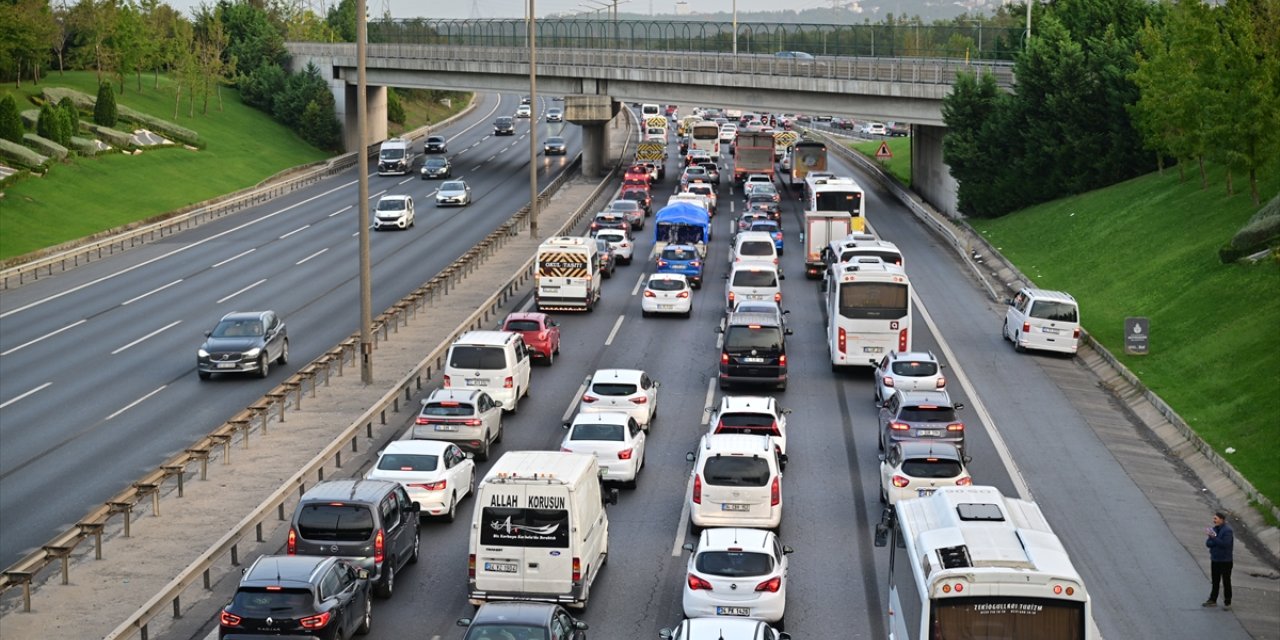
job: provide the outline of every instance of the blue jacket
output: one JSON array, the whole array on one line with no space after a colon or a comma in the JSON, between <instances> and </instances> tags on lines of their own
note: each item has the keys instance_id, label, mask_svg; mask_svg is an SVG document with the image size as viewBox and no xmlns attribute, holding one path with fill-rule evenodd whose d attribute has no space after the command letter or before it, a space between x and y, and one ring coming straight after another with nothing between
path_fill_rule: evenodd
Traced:
<instances>
[{"instance_id":1,"label":"blue jacket","mask_svg":"<svg viewBox=\"0 0 1280 640\"><path fill-rule=\"evenodd\" d=\"M1213 527L1218 535L1207 537L1205 545L1209 548L1211 561L1214 562L1233 562L1233 550L1234 538L1232 529L1227 523Z\"/></svg>"}]
</instances>

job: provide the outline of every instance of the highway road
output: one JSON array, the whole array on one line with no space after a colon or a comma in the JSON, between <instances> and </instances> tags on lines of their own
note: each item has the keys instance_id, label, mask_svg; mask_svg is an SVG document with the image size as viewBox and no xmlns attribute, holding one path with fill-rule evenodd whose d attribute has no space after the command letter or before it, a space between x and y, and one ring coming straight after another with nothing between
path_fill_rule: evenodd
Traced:
<instances>
[{"instance_id":1,"label":"highway road","mask_svg":"<svg viewBox=\"0 0 1280 640\"><path fill-rule=\"evenodd\" d=\"M335 345L358 328L357 174L355 168L288 196L146 246L4 293L0 306L0 565L10 564L251 403L297 369ZM536 126L539 137L566 135L571 156L580 148L581 132L577 125L518 119L516 136L494 137L490 124L497 115L514 115L519 96L484 95L473 113L438 132L448 137L455 177L467 179L473 190L474 204L464 208L435 209L433 193L440 181L420 179L416 171L403 177L370 176L371 210L383 193L410 194L417 204L415 228L372 233L373 310L376 315L446 266L529 201L529 129ZM275 308L286 320L290 341L290 364L274 367L268 379L222 376L203 383L195 374L195 351L220 317L229 311ZM544 186L569 164L568 158L539 156L539 180ZM557 102L542 98L536 116Z\"/></svg>"},{"instance_id":2,"label":"highway road","mask_svg":"<svg viewBox=\"0 0 1280 640\"><path fill-rule=\"evenodd\" d=\"M974 481L1036 498L1064 542L1091 593L1097 625L1107 639L1249 637L1232 616L1208 615L1199 606L1207 584L1200 569L1050 376L1055 369L1079 366L1069 358L1018 354L999 338L1000 307L990 302L957 257L911 218L909 212L867 176L859 176L868 193L868 217L879 233L900 245L918 295L915 348L934 351L948 363L948 387L963 409ZM619 504L608 508L611 524L610 557L584 614L591 639L656 638L658 629L678 623L686 562L687 521L682 509L688 489L690 465L684 458L705 431L704 408L715 404L722 393L714 385L718 355L716 327L721 318L731 208L742 202L725 184L709 258L706 288L696 293L692 318L641 318L638 289L650 266L640 259L606 283L603 304L592 314L557 314L564 326L563 351L553 367L535 369L530 396L508 420L500 451L559 448L562 419L573 405L584 377L599 368L642 368L661 382L659 412L648 442L647 465L635 490L623 490ZM785 473L782 541L792 547L786 626L795 638L885 638L887 555L873 546L873 525L879 520L876 418L869 372L832 374L828 365L817 283L804 279L798 236L800 209L794 200L785 200L784 217L790 249L784 256L783 306L791 310L788 351L792 384L778 398L789 409L789 465ZM473 612L466 599L467 515L452 524L424 521L421 563L399 574L395 598L375 603L372 638L461 638L454 621ZM232 585L222 585L200 612L187 616L208 621L201 629L174 637L204 638L217 626L214 608L226 602ZM642 231L637 255L647 255L653 233ZM673 189L677 169L673 160L661 189ZM468 515L475 501L467 499L460 511ZM857 173L833 159L841 173Z\"/></svg>"}]
</instances>

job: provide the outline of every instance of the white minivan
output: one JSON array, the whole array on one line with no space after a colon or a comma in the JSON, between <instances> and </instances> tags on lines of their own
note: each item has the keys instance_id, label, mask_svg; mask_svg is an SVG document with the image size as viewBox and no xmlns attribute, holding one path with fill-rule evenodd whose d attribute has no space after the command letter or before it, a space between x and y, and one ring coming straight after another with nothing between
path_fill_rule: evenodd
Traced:
<instances>
[{"instance_id":1,"label":"white minivan","mask_svg":"<svg viewBox=\"0 0 1280 640\"><path fill-rule=\"evenodd\" d=\"M781 304L781 292L780 281L783 277L774 265L760 263L748 262L734 264L727 275L725 305L727 310L734 310L739 302L750 300L755 301L770 301Z\"/></svg>"},{"instance_id":2,"label":"white minivan","mask_svg":"<svg viewBox=\"0 0 1280 640\"><path fill-rule=\"evenodd\" d=\"M506 331L469 331L460 336L451 346L447 355L444 373L444 388L483 390L500 403L504 411L515 412L520 399L527 395L530 382L530 364L529 351L520 334Z\"/></svg>"},{"instance_id":3,"label":"white minivan","mask_svg":"<svg viewBox=\"0 0 1280 640\"><path fill-rule=\"evenodd\" d=\"M734 237L729 259L731 263L744 263L753 262L776 266L780 265L774 237L769 233L764 231L741 231Z\"/></svg>"},{"instance_id":4,"label":"white minivan","mask_svg":"<svg viewBox=\"0 0 1280 640\"><path fill-rule=\"evenodd\" d=\"M468 598L476 606L492 600L528 600L560 603L573 608L585 608L591 587L607 560L609 523L604 503L616 504L617 490L602 491L597 458L589 454L542 451L515 451L504 454L488 471L477 490L469 541L468 576Z\"/></svg>"},{"instance_id":5,"label":"white minivan","mask_svg":"<svg viewBox=\"0 0 1280 640\"><path fill-rule=\"evenodd\" d=\"M781 466L776 447L770 436L762 435L715 434L703 436L696 451L687 453L686 459L694 463L692 485L689 499L691 531L697 532L706 527L745 527L775 529L780 526L782 514Z\"/></svg>"},{"instance_id":6,"label":"white minivan","mask_svg":"<svg viewBox=\"0 0 1280 640\"><path fill-rule=\"evenodd\" d=\"M1018 351L1032 349L1077 354L1081 330L1080 326L1078 304L1072 296L1063 292L1032 288L1024 288L1012 299L1005 301L1008 305L1002 331L1003 338L1011 341Z\"/></svg>"}]
</instances>

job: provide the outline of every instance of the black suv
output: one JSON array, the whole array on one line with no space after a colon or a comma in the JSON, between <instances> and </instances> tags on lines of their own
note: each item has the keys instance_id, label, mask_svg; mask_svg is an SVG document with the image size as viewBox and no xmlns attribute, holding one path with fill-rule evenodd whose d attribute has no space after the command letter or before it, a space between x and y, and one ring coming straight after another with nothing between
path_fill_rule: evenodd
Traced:
<instances>
[{"instance_id":1,"label":"black suv","mask_svg":"<svg viewBox=\"0 0 1280 640\"><path fill-rule=\"evenodd\" d=\"M957 416L956 412L964 408L964 403L953 403L946 390L926 391L907 391L899 390L888 397L881 406L878 417L880 430L879 449L882 453L894 443L905 441L938 441L952 444L964 453L965 430L964 423Z\"/></svg>"},{"instance_id":2,"label":"black suv","mask_svg":"<svg viewBox=\"0 0 1280 640\"><path fill-rule=\"evenodd\" d=\"M367 572L341 558L314 556L261 556L245 571L231 602L220 611L219 638L225 639L288 635L297 635L329 640L367 634L371 624L371 599Z\"/></svg>"},{"instance_id":3,"label":"black suv","mask_svg":"<svg viewBox=\"0 0 1280 640\"><path fill-rule=\"evenodd\" d=\"M723 328L718 328L716 332L724 332L724 337L719 366L719 385L722 390L736 384L773 384L780 391L785 391L787 384L787 362L785 337L793 332L784 326L776 315L753 312L729 313Z\"/></svg>"},{"instance_id":4,"label":"black suv","mask_svg":"<svg viewBox=\"0 0 1280 640\"><path fill-rule=\"evenodd\" d=\"M494 119L494 136L507 135L514 135L515 129L514 119L510 117L505 116Z\"/></svg>"},{"instance_id":5,"label":"black suv","mask_svg":"<svg viewBox=\"0 0 1280 640\"><path fill-rule=\"evenodd\" d=\"M295 510L287 540L288 555L336 556L346 558L367 572L376 583L375 594L384 599L392 596L395 584L395 573L407 564L417 562L419 554L419 506L411 500L400 483L376 480L341 480L320 483L304 494Z\"/></svg>"},{"instance_id":6,"label":"black suv","mask_svg":"<svg viewBox=\"0 0 1280 640\"><path fill-rule=\"evenodd\" d=\"M444 137L432 135L426 138L424 145L424 153L447 153L447 141Z\"/></svg>"},{"instance_id":7,"label":"black suv","mask_svg":"<svg viewBox=\"0 0 1280 640\"><path fill-rule=\"evenodd\" d=\"M551 638L557 640L586 640L587 623L575 619L560 605L548 603L522 602L490 602L481 606L472 618L462 618L457 621L458 626L468 629L463 640L494 640L512 638Z\"/></svg>"}]
</instances>

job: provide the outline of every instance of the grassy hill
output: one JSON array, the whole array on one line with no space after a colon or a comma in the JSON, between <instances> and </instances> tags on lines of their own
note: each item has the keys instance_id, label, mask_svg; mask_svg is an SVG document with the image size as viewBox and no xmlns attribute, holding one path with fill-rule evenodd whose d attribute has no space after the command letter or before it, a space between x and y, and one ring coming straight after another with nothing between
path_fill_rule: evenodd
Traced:
<instances>
[{"instance_id":1,"label":"grassy hill","mask_svg":"<svg viewBox=\"0 0 1280 640\"><path fill-rule=\"evenodd\" d=\"M1089 193L1040 205L995 220L971 219L970 223L1039 286L1067 291L1079 300L1085 328L1181 415L1207 441L1274 503L1280 501L1280 358L1280 265L1270 259L1257 264L1221 264L1216 253L1257 209L1245 193L1226 196L1224 170L1213 169L1208 190L1200 189L1198 178L1179 183L1177 169L1149 175ZM1150 355L1123 356L1123 321L1128 316L1150 317ZM1272 167L1259 187L1264 202L1280 190L1280 167ZM1236 176L1236 188L1248 188L1241 176Z\"/></svg>"}]
</instances>

